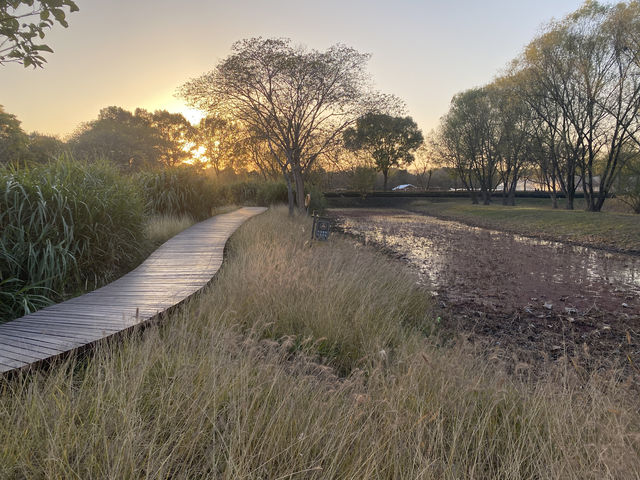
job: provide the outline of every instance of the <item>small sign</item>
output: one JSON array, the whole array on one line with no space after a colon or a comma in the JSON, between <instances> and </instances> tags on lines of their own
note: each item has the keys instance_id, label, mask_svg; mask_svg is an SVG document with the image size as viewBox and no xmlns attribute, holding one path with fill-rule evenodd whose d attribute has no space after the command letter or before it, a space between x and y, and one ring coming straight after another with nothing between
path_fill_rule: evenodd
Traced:
<instances>
[{"instance_id":1,"label":"small sign","mask_svg":"<svg viewBox=\"0 0 640 480\"><path fill-rule=\"evenodd\" d=\"M325 217L320 217L315 215L313 216L314 220L313 223L312 238L316 240L323 241L327 241L329 237L330 231L330 219Z\"/></svg>"}]
</instances>

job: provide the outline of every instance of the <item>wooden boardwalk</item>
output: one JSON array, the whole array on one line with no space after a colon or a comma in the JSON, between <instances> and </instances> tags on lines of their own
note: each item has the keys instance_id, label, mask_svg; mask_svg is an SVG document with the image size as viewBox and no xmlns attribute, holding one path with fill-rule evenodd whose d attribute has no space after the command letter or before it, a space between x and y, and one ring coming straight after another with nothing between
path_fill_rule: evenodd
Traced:
<instances>
[{"instance_id":1,"label":"wooden boardwalk","mask_svg":"<svg viewBox=\"0 0 640 480\"><path fill-rule=\"evenodd\" d=\"M240 225L249 218L264 211L262 207L245 207L230 213L216 216L195 225L180 233L162 245L143 263L130 273L99 289L79 297L45 308L34 313L0 325L0 373L22 368L90 344L147 321L189 297L208 283L222 264L224 247L227 240Z\"/></svg>"}]
</instances>

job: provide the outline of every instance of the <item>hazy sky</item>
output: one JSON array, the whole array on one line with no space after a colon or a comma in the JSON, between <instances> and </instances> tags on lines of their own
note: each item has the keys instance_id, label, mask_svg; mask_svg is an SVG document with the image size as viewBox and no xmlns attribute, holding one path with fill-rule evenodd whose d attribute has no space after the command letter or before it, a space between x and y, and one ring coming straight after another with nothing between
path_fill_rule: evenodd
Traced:
<instances>
[{"instance_id":1,"label":"hazy sky","mask_svg":"<svg viewBox=\"0 0 640 480\"><path fill-rule=\"evenodd\" d=\"M454 93L489 82L534 36L542 24L571 12L582 4L582 0L398 0L394 1L364 0L254 0L250 1L186 0L76 0L81 10L69 17L70 28L53 27L45 41L54 49L44 69L35 70L12 64L0 67L0 102L8 112L17 115L26 131L68 135L82 122L95 118L102 107L116 105L132 110L138 107L185 112L185 106L173 96L176 88L190 78L211 70L219 60L227 56L233 41L249 37L287 37L313 48L322 49L339 42L372 54L369 70L377 87L383 92L396 94L406 102L409 112L425 132L435 127Z\"/></svg>"}]
</instances>

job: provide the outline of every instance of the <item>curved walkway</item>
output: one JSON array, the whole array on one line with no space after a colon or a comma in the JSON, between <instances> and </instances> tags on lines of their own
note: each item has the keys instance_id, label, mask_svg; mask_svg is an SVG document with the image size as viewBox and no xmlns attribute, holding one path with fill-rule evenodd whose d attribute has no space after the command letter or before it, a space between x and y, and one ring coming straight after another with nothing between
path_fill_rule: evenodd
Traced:
<instances>
[{"instance_id":1,"label":"curved walkway","mask_svg":"<svg viewBox=\"0 0 640 480\"><path fill-rule=\"evenodd\" d=\"M249 218L267 209L260 207L245 207L230 213L216 216L188 228L163 244L143 263L131 272L106 286L84 295L43 309L31 314L0 325L0 373L18 369L69 352L145 322L189 297L208 283L222 264L224 247L227 240L236 229Z\"/></svg>"}]
</instances>

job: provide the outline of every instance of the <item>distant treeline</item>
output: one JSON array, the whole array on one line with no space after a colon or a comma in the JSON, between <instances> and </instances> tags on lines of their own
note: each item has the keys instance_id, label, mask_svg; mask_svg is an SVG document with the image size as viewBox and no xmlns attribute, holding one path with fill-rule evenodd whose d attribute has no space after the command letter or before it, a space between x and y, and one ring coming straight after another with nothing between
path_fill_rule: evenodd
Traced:
<instances>
[{"instance_id":1,"label":"distant treeline","mask_svg":"<svg viewBox=\"0 0 640 480\"><path fill-rule=\"evenodd\" d=\"M57 158L62 154L71 154L75 159L89 162L106 160L118 167L121 171L134 172L188 163L202 170L209 170L217 177L227 180L252 177L257 179L274 180L280 178L280 172L260 140L231 120L214 117L207 117L201 120L198 125L192 125L182 114L159 110L152 112L138 108L133 112L114 106L103 108L96 119L83 123L65 141L57 137L33 132L27 135L17 118L0 107L0 164L41 164Z\"/></svg>"}]
</instances>

